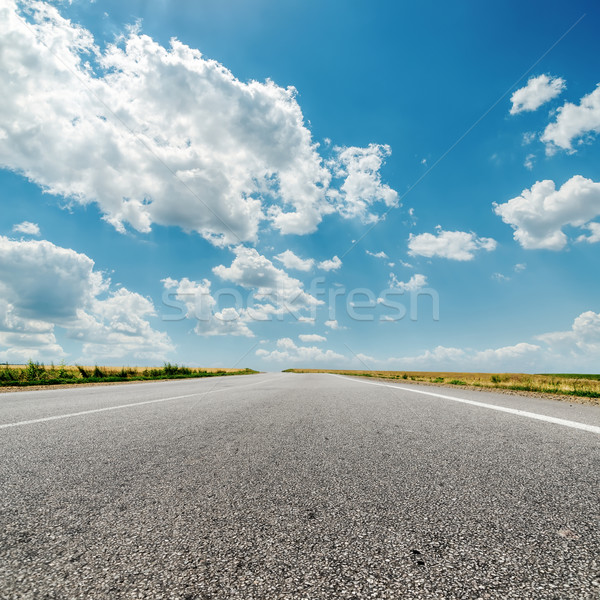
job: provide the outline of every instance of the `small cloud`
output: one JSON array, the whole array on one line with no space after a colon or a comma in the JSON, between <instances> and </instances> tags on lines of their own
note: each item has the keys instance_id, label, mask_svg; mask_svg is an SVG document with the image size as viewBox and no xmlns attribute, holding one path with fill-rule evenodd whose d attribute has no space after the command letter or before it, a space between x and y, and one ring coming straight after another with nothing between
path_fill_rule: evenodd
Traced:
<instances>
[{"instance_id":1,"label":"small cloud","mask_svg":"<svg viewBox=\"0 0 600 600\"><path fill-rule=\"evenodd\" d=\"M325 260L318 263L318 267L323 270L330 271L339 269L342 265L342 261L335 255L331 260Z\"/></svg>"},{"instance_id":2,"label":"small cloud","mask_svg":"<svg viewBox=\"0 0 600 600\"><path fill-rule=\"evenodd\" d=\"M310 271L315 263L314 259L303 259L298 256L291 250L288 249L283 252L275 256L274 258L283 264L287 269L294 269L302 271Z\"/></svg>"},{"instance_id":3,"label":"small cloud","mask_svg":"<svg viewBox=\"0 0 600 600\"><path fill-rule=\"evenodd\" d=\"M427 285L427 277L422 274L416 274L411 277L407 282L399 281L395 274L391 273L389 281L390 288L399 289L403 291L415 292L421 289Z\"/></svg>"},{"instance_id":4,"label":"small cloud","mask_svg":"<svg viewBox=\"0 0 600 600\"><path fill-rule=\"evenodd\" d=\"M511 99L512 105L509 114L514 115L523 112L531 112L537 110L539 107L561 94L566 87L565 81L559 77L554 77L543 74L536 77L531 77L528 81L526 86L517 90L512 94Z\"/></svg>"},{"instance_id":5,"label":"small cloud","mask_svg":"<svg viewBox=\"0 0 600 600\"><path fill-rule=\"evenodd\" d=\"M591 222L584 226L584 228L590 231L590 235L580 235L576 241L579 242L596 243L600 242L600 223L595 222Z\"/></svg>"},{"instance_id":6,"label":"small cloud","mask_svg":"<svg viewBox=\"0 0 600 600\"><path fill-rule=\"evenodd\" d=\"M510 277L508 277L500 273L494 273L492 276L493 279L500 282L506 282L510 281Z\"/></svg>"},{"instance_id":7,"label":"small cloud","mask_svg":"<svg viewBox=\"0 0 600 600\"><path fill-rule=\"evenodd\" d=\"M514 266L514 271L518 273L519 272L521 272L525 270L527 265L524 263L519 263Z\"/></svg>"},{"instance_id":8,"label":"small cloud","mask_svg":"<svg viewBox=\"0 0 600 600\"><path fill-rule=\"evenodd\" d=\"M27 221L22 222L22 223L14 225L12 230L15 232L21 233L26 235L39 236L41 232L39 226L35 223Z\"/></svg>"},{"instance_id":9,"label":"small cloud","mask_svg":"<svg viewBox=\"0 0 600 600\"><path fill-rule=\"evenodd\" d=\"M327 340L327 338L323 336L316 334L301 334L298 336L301 341L306 343L315 342L323 342Z\"/></svg>"},{"instance_id":10,"label":"small cloud","mask_svg":"<svg viewBox=\"0 0 600 600\"><path fill-rule=\"evenodd\" d=\"M300 323L312 324L313 326L315 323L315 319L314 317L300 316L296 320Z\"/></svg>"},{"instance_id":11,"label":"small cloud","mask_svg":"<svg viewBox=\"0 0 600 600\"><path fill-rule=\"evenodd\" d=\"M345 329L345 327L340 326L337 320L327 320L329 321L325 321L324 325L329 328L333 330L338 330Z\"/></svg>"},{"instance_id":12,"label":"small cloud","mask_svg":"<svg viewBox=\"0 0 600 600\"><path fill-rule=\"evenodd\" d=\"M410 234L408 242L410 256L439 257L461 261L468 261L474 259L476 253L480 251L493 251L498 243L492 238L479 237L472 232L454 231L444 231L439 224L436 228L436 234L425 233L417 235Z\"/></svg>"},{"instance_id":13,"label":"small cloud","mask_svg":"<svg viewBox=\"0 0 600 600\"><path fill-rule=\"evenodd\" d=\"M529 145L537 138L538 134L535 132L527 132L523 134L522 141L522 145L525 146Z\"/></svg>"},{"instance_id":14,"label":"small cloud","mask_svg":"<svg viewBox=\"0 0 600 600\"><path fill-rule=\"evenodd\" d=\"M424 158L420 161L420 163L425 166L427 165L427 160L428 159Z\"/></svg>"},{"instance_id":15,"label":"small cloud","mask_svg":"<svg viewBox=\"0 0 600 600\"><path fill-rule=\"evenodd\" d=\"M525 159L524 164L524 165L528 170L532 170L535 162L535 155L533 154L528 154Z\"/></svg>"},{"instance_id":16,"label":"small cloud","mask_svg":"<svg viewBox=\"0 0 600 600\"><path fill-rule=\"evenodd\" d=\"M382 251L378 252L375 253L368 250L366 250L366 254L368 255L376 258L387 259L388 257L386 253Z\"/></svg>"},{"instance_id":17,"label":"small cloud","mask_svg":"<svg viewBox=\"0 0 600 600\"><path fill-rule=\"evenodd\" d=\"M390 268L394 268L395 267L395 263L393 262L388 262L387 264Z\"/></svg>"}]
</instances>

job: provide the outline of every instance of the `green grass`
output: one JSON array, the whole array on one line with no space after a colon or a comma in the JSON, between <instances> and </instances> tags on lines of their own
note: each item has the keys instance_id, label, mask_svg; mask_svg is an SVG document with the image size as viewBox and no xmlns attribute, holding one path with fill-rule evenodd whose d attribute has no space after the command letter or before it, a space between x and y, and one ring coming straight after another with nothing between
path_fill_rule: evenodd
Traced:
<instances>
[{"instance_id":1,"label":"green grass","mask_svg":"<svg viewBox=\"0 0 600 600\"><path fill-rule=\"evenodd\" d=\"M169 363L165 363L161 368L140 368L122 367L118 369L95 366L94 368L80 366L70 367L63 365L46 367L43 363L30 361L26 366L4 365L0 366L0 387L21 387L39 385L57 385L133 381L143 381L173 379L200 378L209 377L248 374L253 374L258 372L251 369L231 370L216 370L194 369Z\"/></svg>"}]
</instances>

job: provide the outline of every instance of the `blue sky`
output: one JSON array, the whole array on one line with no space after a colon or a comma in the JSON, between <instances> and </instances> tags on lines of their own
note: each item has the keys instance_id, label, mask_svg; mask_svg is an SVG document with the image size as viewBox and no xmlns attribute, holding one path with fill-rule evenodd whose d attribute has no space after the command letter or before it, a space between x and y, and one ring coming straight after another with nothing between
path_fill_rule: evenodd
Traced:
<instances>
[{"instance_id":1,"label":"blue sky","mask_svg":"<svg viewBox=\"0 0 600 600\"><path fill-rule=\"evenodd\" d=\"M0 360L145 365L169 360L193 366L248 366L271 371L294 366L413 370L598 372L600 360L598 253L600 246L600 100L599 7L593 2L498 3L253 1L147 2L44 2L1 0L0 105Z\"/></svg>"}]
</instances>

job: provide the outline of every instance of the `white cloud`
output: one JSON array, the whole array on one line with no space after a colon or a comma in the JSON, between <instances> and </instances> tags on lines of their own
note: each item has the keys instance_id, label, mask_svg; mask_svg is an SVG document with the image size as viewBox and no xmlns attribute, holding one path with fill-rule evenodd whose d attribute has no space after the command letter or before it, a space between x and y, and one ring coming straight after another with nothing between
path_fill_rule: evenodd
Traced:
<instances>
[{"instance_id":1,"label":"white cloud","mask_svg":"<svg viewBox=\"0 0 600 600\"><path fill-rule=\"evenodd\" d=\"M324 350L318 347L298 346L289 338L282 338L277 341L277 349L270 351L264 349L260 349L255 353L260 357L269 360L280 362L302 363L303 365L309 365L313 363L319 363L343 360L344 356L337 353L331 350Z\"/></svg>"},{"instance_id":2,"label":"white cloud","mask_svg":"<svg viewBox=\"0 0 600 600\"><path fill-rule=\"evenodd\" d=\"M552 180L537 182L529 189L525 189L520 195L503 204L494 204L494 212L515 230L514 237L524 249L538 249L561 250L567 243L567 235L561 230L567 226L594 229L595 225L589 222L600 214L600 184L576 174L557 190ZM597 241L593 235L587 241Z\"/></svg>"},{"instance_id":3,"label":"white cloud","mask_svg":"<svg viewBox=\"0 0 600 600\"><path fill-rule=\"evenodd\" d=\"M532 170L534 166L535 162L535 154L528 154L525 159L524 164L524 165L528 170Z\"/></svg>"},{"instance_id":4,"label":"white cloud","mask_svg":"<svg viewBox=\"0 0 600 600\"><path fill-rule=\"evenodd\" d=\"M514 267L514 271L518 273L523 271L526 270L527 266L525 263L516 263Z\"/></svg>"},{"instance_id":5,"label":"white cloud","mask_svg":"<svg viewBox=\"0 0 600 600\"><path fill-rule=\"evenodd\" d=\"M15 363L23 363L30 359L37 360L57 360L67 355L58 343L54 334L54 325L50 322L28 318L24 318L19 315L19 308L0 298L0 360Z\"/></svg>"},{"instance_id":6,"label":"white cloud","mask_svg":"<svg viewBox=\"0 0 600 600\"><path fill-rule=\"evenodd\" d=\"M391 273L390 275L389 284L390 288L403 290L401 291L415 292L421 289L427 285L427 277L422 274L413 274L407 282L399 281L395 274Z\"/></svg>"},{"instance_id":7,"label":"white cloud","mask_svg":"<svg viewBox=\"0 0 600 600\"><path fill-rule=\"evenodd\" d=\"M110 283L100 272L95 271L92 259L71 249L62 248L44 240L17 241L0 236L0 355L4 361L13 358L54 360L67 356L56 340L55 329L60 326L70 338L82 343L83 356L92 361L108 357L117 359L126 356L133 358L161 360L174 348L167 335L152 328L147 318L155 315L154 307L148 299L124 288L111 292Z\"/></svg>"},{"instance_id":8,"label":"white cloud","mask_svg":"<svg viewBox=\"0 0 600 600\"><path fill-rule=\"evenodd\" d=\"M275 259L279 261L288 269L294 269L302 271L310 271L313 267L315 262L313 258L307 259L303 259L299 257L292 251L288 249L281 253L275 256Z\"/></svg>"},{"instance_id":9,"label":"white cloud","mask_svg":"<svg viewBox=\"0 0 600 600\"><path fill-rule=\"evenodd\" d=\"M500 282L506 282L510 281L510 277L498 272L497 272L492 275L492 278Z\"/></svg>"},{"instance_id":10,"label":"white cloud","mask_svg":"<svg viewBox=\"0 0 600 600\"><path fill-rule=\"evenodd\" d=\"M311 324L309 325L314 325L316 320L314 317L302 316L298 316L297 318L297 322L302 323Z\"/></svg>"},{"instance_id":11,"label":"white cloud","mask_svg":"<svg viewBox=\"0 0 600 600\"><path fill-rule=\"evenodd\" d=\"M147 318L157 316L151 300L121 287L104 299L94 299L88 312L82 309L78 310L78 319L66 326L69 336L83 343L82 355L77 361L89 364L93 362L127 359L133 358L148 361L160 361L175 350L167 334L153 329Z\"/></svg>"},{"instance_id":12,"label":"white cloud","mask_svg":"<svg viewBox=\"0 0 600 600\"><path fill-rule=\"evenodd\" d=\"M520 372L527 368L535 370L536 362L539 358L540 345L526 343L519 343L514 345L497 348L492 348L480 351L453 347L438 346L431 350L427 350L418 355L378 360L376 358L358 355L370 364L382 368L397 370L457 371L475 371L479 370L495 372L502 371L515 371Z\"/></svg>"},{"instance_id":13,"label":"white cloud","mask_svg":"<svg viewBox=\"0 0 600 600\"><path fill-rule=\"evenodd\" d=\"M318 263L318 267L323 270L328 271L337 270L342 266L342 262L336 255L331 259L325 260Z\"/></svg>"},{"instance_id":14,"label":"white cloud","mask_svg":"<svg viewBox=\"0 0 600 600\"><path fill-rule=\"evenodd\" d=\"M445 231L438 226L436 234L425 233L416 235L410 234L408 242L409 254L413 256L439 257L461 261L468 261L474 258L476 252L481 250L492 251L496 248L497 244L495 240L491 238L478 237L473 232L451 231Z\"/></svg>"},{"instance_id":15,"label":"white cloud","mask_svg":"<svg viewBox=\"0 0 600 600\"><path fill-rule=\"evenodd\" d=\"M229 307L218 310L217 302L211 293L211 282L207 279L197 282L184 278L178 281L168 278L162 281L166 290L172 290L173 299L184 304L186 312L185 317L196 322L194 330L200 336L212 336L227 335L253 337L254 335L247 325L249 318L248 312L239 308Z\"/></svg>"},{"instance_id":16,"label":"white cloud","mask_svg":"<svg viewBox=\"0 0 600 600\"><path fill-rule=\"evenodd\" d=\"M475 349L439 346L416 355L393 358L379 359L361 354L356 355L373 368L384 368L392 370L406 370L492 372L528 372L532 373L555 372L597 372L597 366L600 361L600 314L593 311L586 311L575 318L570 329L538 335L533 339L538 343L522 342L502 347L479 350Z\"/></svg>"},{"instance_id":17,"label":"white cloud","mask_svg":"<svg viewBox=\"0 0 600 600\"><path fill-rule=\"evenodd\" d=\"M270 300L278 306L283 304L288 307L305 308L318 305L323 303L304 291L302 283L298 280L289 276L285 271L274 266L270 260L258 253L256 249L238 246L234 250L235 258L229 268L222 265L213 268L213 272L222 279L236 284L248 289L256 289L255 298L259 300Z\"/></svg>"},{"instance_id":18,"label":"white cloud","mask_svg":"<svg viewBox=\"0 0 600 600\"><path fill-rule=\"evenodd\" d=\"M340 325L337 320L328 320L323 324L327 327L333 330L338 330L345 329L344 327L340 326Z\"/></svg>"},{"instance_id":19,"label":"white cloud","mask_svg":"<svg viewBox=\"0 0 600 600\"><path fill-rule=\"evenodd\" d=\"M327 338L323 336L316 334L301 334L298 336L301 341L306 343L315 342L322 342L327 341Z\"/></svg>"},{"instance_id":20,"label":"white cloud","mask_svg":"<svg viewBox=\"0 0 600 600\"><path fill-rule=\"evenodd\" d=\"M366 254L373 257L378 258L385 259L389 258L385 252L383 251L377 252L375 253L368 250L366 250Z\"/></svg>"},{"instance_id":21,"label":"white cloud","mask_svg":"<svg viewBox=\"0 0 600 600\"><path fill-rule=\"evenodd\" d=\"M579 315L574 321L570 330L548 333L539 336L536 338L545 343L555 352L563 356L572 358L583 357L588 361L595 361L595 365L600 358L600 313L596 313L592 311L588 311Z\"/></svg>"},{"instance_id":22,"label":"white cloud","mask_svg":"<svg viewBox=\"0 0 600 600\"><path fill-rule=\"evenodd\" d=\"M334 199L341 215L347 218L357 218L366 223L378 222L380 216L372 210L376 204L380 203L388 209L399 205L397 192L381 182L380 171L384 161L391 153L390 147L386 145L371 144L366 148L351 147L335 148L338 154L333 163L336 177L345 179L338 193L332 192L330 196Z\"/></svg>"},{"instance_id":23,"label":"white cloud","mask_svg":"<svg viewBox=\"0 0 600 600\"><path fill-rule=\"evenodd\" d=\"M583 226L583 228L589 230L591 233L588 235L582 235L577 238L578 243L579 242L596 243L600 242L600 223L596 222L591 222Z\"/></svg>"},{"instance_id":24,"label":"white cloud","mask_svg":"<svg viewBox=\"0 0 600 600\"><path fill-rule=\"evenodd\" d=\"M330 188L332 174L322 159L306 125L293 87L281 88L271 81L243 83L222 65L173 38L167 49L134 27L103 50L96 44L91 33L62 17L56 7L46 3L23 0L22 4L30 14L29 21L19 14L15 0L4 0L1 19L0 46L11 49L0 56L0 86L3 98L0 113L0 166L20 173L50 193L84 205L96 202L105 219L121 231L128 225L141 232L148 232L154 224L181 227L219 245L255 241L262 220L284 233L306 234L315 231L323 215L338 210L344 215L370 219L367 209L376 202L394 205L396 193L380 182L378 169L389 150L384 146L338 149L337 170L346 174L340 191Z\"/></svg>"},{"instance_id":25,"label":"white cloud","mask_svg":"<svg viewBox=\"0 0 600 600\"><path fill-rule=\"evenodd\" d=\"M592 92L581 99L579 105L567 102L557 110L556 120L548 125L540 139L547 144L546 148L547 154L552 154L557 147L569 151L574 151L572 145L574 140L579 139L583 143L586 135L600 132L600 85Z\"/></svg>"},{"instance_id":26,"label":"white cloud","mask_svg":"<svg viewBox=\"0 0 600 600\"><path fill-rule=\"evenodd\" d=\"M512 105L510 111L512 115L527 111L534 111L547 102L560 95L566 87L565 81L559 77L554 77L543 74L536 77L531 77L525 86L517 90L512 94L511 99Z\"/></svg>"},{"instance_id":27,"label":"white cloud","mask_svg":"<svg viewBox=\"0 0 600 600\"><path fill-rule=\"evenodd\" d=\"M22 233L26 235L39 236L41 232L39 226L35 223L30 222L25 220L24 222L14 225L12 230L15 232Z\"/></svg>"},{"instance_id":28,"label":"white cloud","mask_svg":"<svg viewBox=\"0 0 600 600\"><path fill-rule=\"evenodd\" d=\"M107 284L100 273L93 270L94 264L92 259L73 250L59 247L45 240L39 241L35 240L19 241L0 236L0 297L9 303L20 317L31 319L38 319L50 322L67 322L76 317L78 308L89 306L94 298L106 289Z\"/></svg>"}]
</instances>

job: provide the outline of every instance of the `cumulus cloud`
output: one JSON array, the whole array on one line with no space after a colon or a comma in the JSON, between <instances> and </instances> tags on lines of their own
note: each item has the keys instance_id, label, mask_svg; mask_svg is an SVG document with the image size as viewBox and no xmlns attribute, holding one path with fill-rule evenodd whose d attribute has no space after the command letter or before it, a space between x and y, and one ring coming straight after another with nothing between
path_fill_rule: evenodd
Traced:
<instances>
[{"instance_id":1,"label":"cumulus cloud","mask_svg":"<svg viewBox=\"0 0 600 600\"><path fill-rule=\"evenodd\" d=\"M400 205L397 192L381 182L380 171L385 159L391 154L390 146L384 145L371 144L366 148L352 147L336 148L337 156L332 162L335 176L344 179L339 192L330 192L340 213L347 218L357 218L366 223L377 222L381 216L373 211L374 205L381 204L387 209Z\"/></svg>"},{"instance_id":2,"label":"cumulus cloud","mask_svg":"<svg viewBox=\"0 0 600 600\"><path fill-rule=\"evenodd\" d=\"M599 241L594 234L597 229L597 224L590 221L600 215L600 184L576 174L557 190L553 180L537 181L530 189L526 189L518 196L503 204L494 204L494 212L514 229L514 238L525 249L540 249L559 250L565 247L568 240L562 229L567 226L585 228L592 231L592 236L582 238L590 242Z\"/></svg>"},{"instance_id":3,"label":"cumulus cloud","mask_svg":"<svg viewBox=\"0 0 600 600\"><path fill-rule=\"evenodd\" d=\"M0 355L4 361L13 358L54 360L66 356L55 337L56 326L62 328L67 336L82 343L83 356L92 360L128 356L143 359L162 359L174 348L167 335L152 328L147 318L155 316L155 310L150 300L126 289L111 290L110 281L94 268L94 260L71 249L62 248L44 240L19 241L0 236Z\"/></svg>"},{"instance_id":4,"label":"cumulus cloud","mask_svg":"<svg viewBox=\"0 0 600 600\"><path fill-rule=\"evenodd\" d=\"M256 290L254 295L257 300L267 300L291 308L309 308L323 303L305 291L301 282L291 277L282 269L276 268L269 259L258 253L256 249L238 246L234 249L235 258L229 267L222 265L213 268L213 272L222 279L248 289Z\"/></svg>"},{"instance_id":5,"label":"cumulus cloud","mask_svg":"<svg viewBox=\"0 0 600 600\"><path fill-rule=\"evenodd\" d=\"M427 285L427 277L422 274L413 274L407 282L399 281L395 274L391 273L390 275L389 284L390 288L402 290L402 291L415 292L421 289Z\"/></svg>"},{"instance_id":6,"label":"cumulus cloud","mask_svg":"<svg viewBox=\"0 0 600 600\"><path fill-rule=\"evenodd\" d=\"M333 330L337 330L344 329L344 327L340 326L340 325L337 320L328 320L323 324L327 327Z\"/></svg>"},{"instance_id":7,"label":"cumulus cloud","mask_svg":"<svg viewBox=\"0 0 600 600\"><path fill-rule=\"evenodd\" d=\"M591 232L588 236L583 234L577 238L578 243L579 242L596 243L600 242L600 223L596 222L592 222L582 227L587 230Z\"/></svg>"},{"instance_id":8,"label":"cumulus cloud","mask_svg":"<svg viewBox=\"0 0 600 600\"><path fill-rule=\"evenodd\" d=\"M331 259L325 260L318 263L318 267L323 270L328 271L337 270L342 266L342 262L336 255Z\"/></svg>"},{"instance_id":9,"label":"cumulus cloud","mask_svg":"<svg viewBox=\"0 0 600 600\"><path fill-rule=\"evenodd\" d=\"M316 334L301 334L298 336L301 341L306 343L315 342L322 342L327 341L327 338L323 336Z\"/></svg>"},{"instance_id":10,"label":"cumulus cloud","mask_svg":"<svg viewBox=\"0 0 600 600\"><path fill-rule=\"evenodd\" d=\"M597 361L600 357L600 313L596 313L592 311L586 311L575 318L570 330L548 333L538 336L539 340L545 343L553 350L562 356L575 358L584 356L587 359L593 359Z\"/></svg>"},{"instance_id":11,"label":"cumulus cloud","mask_svg":"<svg viewBox=\"0 0 600 600\"><path fill-rule=\"evenodd\" d=\"M367 208L380 201L393 206L395 193L380 182L378 167L389 150L384 147L338 149L337 169L344 178L340 190L330 188L332 173L322 158L306 124L293 87L283 88L272 82L241 82L224 66L173 38L167 49L134 27L102 50L89 31L62 17L56 7L44 2L22 1L27 17L20 13L15 0L5 0L1 12L0 46L11 49L0 56L0 87L4 96L0 110L0 165L22 174L48 192L81 204L96 203L105 219L122 232L127 225L142 233L150 230L153 224L181 227L219 245L255 241L262 220L284 233L305 234L315 231L324 214L338 210L344 215L370 219Z\"/></svg>"},{"instance_id":12,"label":"cumulus cloud","mask_svg":"<svg viewBox=\"0 0 600 600\"><path fill-rule=\"evenodd\" d=\"M22 233L26 235L39 236L41 232L39 226L35 223L27 221L23 221L22 223L16 224L13 227L13 232Z\"/></svg>"},{"instance_id":13,"label":"cumulus cloud","mask_svg":"<svg viewBox=\"0 0 600 600\"><path fill-rule=\"evenodd\" d=\"M559 77L554 77L543 74L536 77L531 77L525 86L517 90L512 94L511 99L512 105L510 111L512 115L528 111L534 111L547 102L560 95L566 87L565 81Z\"/></svg>"},{"instance_id":14,"label":"cumulus cloud","mask_svg":"<svg viewBox=\"0 0 600 600\"><path fill-rule=\"evenodd\" d=\"M87 312L82 309L78 310L77 319L65 326L70 337L83 342L82 355L79 362L94 362L116 360L130 357L147 361L159 361L175 349L167 334L153 329L147 318L156 316L155 308L149 299L123 288L116 291L110 293L107 298L101 299L95 298Z\"/></svg>"},{"instance_id":15,"label":"cumulus cloud","mask_svg":"<svg viewBox=\"0 0 600 600\"><path fill-rule=\"evenodd\" d=\"M275 256L275 259L282 263L285 268L303 271L310 271L313 267L315 263L314 259L303 259L298 256L292 251L288 249L281 253Z\"/></svg>"},{"instance_id":16,"label":"cumulus cloud","mask_svg":"<svg viewBox=\"0 0 600 600\"><path fill-rule=\"evenodd\" d=\"M331 350L324 350L315 346L297 346L291 338L281 338L276 343L277 349L270 351L263 349L257 350L256 355L266 360L272 360L278 362L302 363L304 365L309 365L313 363L319 363L343 360L344 356Z\"/></svg>"},{"instance_id":17,"label":"cumulus cloud","mask_svg":"<svg viewBox=\"0 0 600 600\"><path fill-rule=\"evenodd\" d=\"M182 303L185 308L185 317L196 322L194 330L200 336L214 336L227 335L253 337L253 333L248 327L247 322L250 318L248 311L241 308L230 307L219 309L217 305L217 301L211 293L211 282L207 279L197 282L184 278L178 281L171 278L167 278L162 281L166 290L170 293L175 301ZM180 308L175 304L173 308Z\"/></svg>"},{"instance_id":18,"label":"cumulus cloud","mask_svg":"<svg viewBox=\"0 0 600 600\"><path fill-rule=\"evenodd\" d=\"M558 148L573 152L573 143L576 139L585 142L586 136L600 132L600 83L593 92L581 98L579 105L568 102L558 109L555 121L547 126L540 139L547 144L546 149L547 153L551 154Z\"/></svg>"},{"instance_id":19,"label":"cumulus cloud","mask_svg":"<svg viewBox=\"0 0 600 600\"><path fill-rule=\"evenodd\" d=\"M540 345L526 343L519 343L512 346L486 349L481 351L454 347L437 346L432 350L427 350L419 355L389 358L382 360L358 353L358 358L373 366L395 370L403 369L408 370L455 371L474 371L478 370L487 371L522 371L528 367L534 369L539 356Z\"/></svg>"},{"instance_id":20,"label":"cumulus cloud","mask_svg":"<svg viewBox=\"0 0 600 600\"><path fill-rule=\"evenodd\" d=\"M357 353L358 360L368 364L372 368L382 368L393 370L465 371L498 372L595 372L600 359L600 314L590 310L583 313L574 319L570 329L537 335L533 340L537 343L521 342L506 346L481 350L470 348L449 347L440 345L430 350L426 350L420 354L382 359Z\"/></svg>"},{"instance_id":21,"label":"cumulus cloud","mask_svg":"<svg viewBox=\"0 0 600 600\"><path fill-rule=\"evenodd\" d=\"M493 238L478 237L474 232L450 231L445 231L438 225L436 234L425 233L416 235L410 234L408 242L409 254L413 256L438 257L461 261L469 261L475 257L475 253L481 250L492 251L496 248L497 244Z\"/></svg>"}]
</instances>

